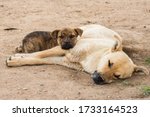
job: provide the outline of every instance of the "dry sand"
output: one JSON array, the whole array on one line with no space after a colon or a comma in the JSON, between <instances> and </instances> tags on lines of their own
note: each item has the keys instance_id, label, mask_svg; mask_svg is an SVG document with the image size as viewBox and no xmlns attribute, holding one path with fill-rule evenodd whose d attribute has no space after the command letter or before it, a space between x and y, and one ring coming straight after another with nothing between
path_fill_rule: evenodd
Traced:
<instances>
[{"instance_id":1,"label":"dry sand","mask_svg":"<svg viewBox=\"0 0 150 117\"><path fill-rule=\"evenodd\" d=\"M95 23L103 25L116 31L123 37L124 41L124 45L129 47L133 49L129 53L130 56L136 64L146 66L150 71L150 65L145 64L145 59L150 57L150 0L0 0L0 69L0 99L150 99L150 96L142 96L142 87L146 86L150 86L150 76L146 76L137 74L130 79L122 81L118 81L114 83L106 85L95 85L89 75L85 73L71 70L62 66L54 65L31 66L27 66L12 68L7 68L5 62L6 58L14 53L14 49L18 46L25 35L33 31L39 30L46 31L50 31L61 28L66 27L76 27L81 26L87 24ZM8 28L17 28L17 30L3 30Z\"/></svg>"}]
</instances>

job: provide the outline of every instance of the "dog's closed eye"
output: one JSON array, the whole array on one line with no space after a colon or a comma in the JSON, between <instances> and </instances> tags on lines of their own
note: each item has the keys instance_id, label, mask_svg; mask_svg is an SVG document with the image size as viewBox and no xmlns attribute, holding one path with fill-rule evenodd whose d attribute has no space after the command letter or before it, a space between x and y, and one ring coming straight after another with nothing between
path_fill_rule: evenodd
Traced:
<instances>
[{"instance_id":1,"label":"dog's closed eye","mask_svg":"<svg viewBox=\"0 0 150 117\"><path fill-rule=\"evenodd\" d=\"M112 68L112 67L114 63L111 63L109 59L108 61L108 67L111 68Z\"/></svg>"}]
</instances>

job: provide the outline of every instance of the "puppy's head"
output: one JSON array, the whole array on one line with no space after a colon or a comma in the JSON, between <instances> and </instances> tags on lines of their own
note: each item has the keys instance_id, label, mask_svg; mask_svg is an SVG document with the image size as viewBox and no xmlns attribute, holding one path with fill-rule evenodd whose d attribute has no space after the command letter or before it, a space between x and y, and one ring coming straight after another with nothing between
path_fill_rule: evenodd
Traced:
<instances>
[{"instance_id":1,"label":"puppy's head","mask_svg":"<svg viewBox=\"0 0 150 117\"><path fill-rule=\"evenodd\" d=\"M62 47L61 48L66 50L72 48L76 45L77 39L77 37L82 35L83 31L82 29L78 28L73 29L69 28L65 28L61 30L54 30L51 34L52 38L57 39L58 44Z\"/></svg>"},{"instance_id":2,"label":"puppy's head","mask_svg":"<svg viewBox=\"0 0 150 117\"><path fill-rule=\"evenodd\" d=\"M110 83L114 81L116 79L125 79L131 77L134 72L142 72L146 74L147 76L149 73L149 71L144 67L135 65L129 57L122 51L117 51L119 52L115 52L107 54L101 58L100 63L99 61L98 66L97 68L93 74L92 77L94 81L100 81L96 84L100 83L98 84L106 83Z\"/></svg>"}]
</instances>

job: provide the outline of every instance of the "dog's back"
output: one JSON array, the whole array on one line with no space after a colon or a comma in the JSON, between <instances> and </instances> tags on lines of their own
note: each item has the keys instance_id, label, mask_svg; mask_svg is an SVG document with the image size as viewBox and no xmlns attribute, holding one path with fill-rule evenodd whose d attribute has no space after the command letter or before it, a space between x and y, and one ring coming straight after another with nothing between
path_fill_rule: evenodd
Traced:
<instances>
[{"instance_id":1,"label":"dog's back","mask_svg":"<svg viewBox=\"0 0 150 117\"><path fill-rule=\"evenodd\" d=\"M82 38L107 38L108 40L108 38L112 39L117 37L122 43L122 39L119 34L112 30L100 25L94 24L89 24L91 25L87 25L80 27L83 31Z\"/></svg>"}]
</instances>

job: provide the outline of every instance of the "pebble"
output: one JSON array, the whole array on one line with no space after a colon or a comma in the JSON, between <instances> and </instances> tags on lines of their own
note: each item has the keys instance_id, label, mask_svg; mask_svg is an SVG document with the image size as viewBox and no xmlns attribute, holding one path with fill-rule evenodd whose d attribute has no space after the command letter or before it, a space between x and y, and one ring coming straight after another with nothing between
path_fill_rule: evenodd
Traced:
<instances>
[{"instance_id":1,"label":"pebble","mask_svg":"<svg viewBox=\"0 0 150 117\"><path fill-rule=\"evenodd\" d=\"M107 1L104 3L109 4L111 3Z\"/></svg>"},{"instance_id":2,"label":"pebble","mask_svg":"<svg viewBox=\"0 0 150 117\"><path fill-rule=\"evenodd\" d=\"M107 98L108 98L112 97L108 95Z\"/></svg>"},{"instance_id":3,"label":"pebble","mask_svg":"<svg viewBox=\"0 0 150 117\"><path fill-rule=\"evenodd\" d=\"M43 92L49 92L47 90L43 90Z\"/></svg>"},{"instance_id":4,"label":"pebble","mask_svg":"<svg viewBox=\"0 0 150 117\"><path fill-rule=\"evenodd\" d=\"M28 88L23 88L23 90L28 90Z\"/></svg>"},{"instance_id":5,"label":"pebble","mask_svg":"<svg viewBox=\"0 0 150 117\"><path fill-rule=\"evenodd\" d=\"M40 84L40 86L44 86L44 84Z\"/></svg>"},{"instance_id":6,"label":"pebble","mask_svg":"<svg viewBox=\"0 0 150 117\"><path fill-rule=\"evenodd\" d=\"M135 29L134 25L133 27L132 25L131 29Z\"/></svg>"},{"instance_id":7,"label":"pebble","mask_svg":"<svg viewBox=\"0 0 150 117\"><path fill-rule=\"evenodd\" d=\"M45 72L47 70L44 69L42 70L41 71L41 72Z\"/></svg>"},{"instance_id":8,"label":"pebble","mask_svg":"<svg viewBox=\"0 0 150 117\"><path fill-rule=\"evenodd\" d=\"M80 93L82 92L78 92L78 95L82 94Z\"/></svg>"},{"instance_id":9,"label":"pebble","mask_svg":"<svg viewBox=\"0 0 150 117\"><path fill-rule=\"evenodd\" d=\"M21 88L17 88L17 90L21 90Z\"/></svg>"},{"instance_id":10,"label":"pebble","mask_svg":"<svg viewBox=\"0 0 150 117\"><path fill-rule=\"evenodd\" d=\"M0 7L4 7L4 5L0 5Z\"/></svg>"}]
</instances>

